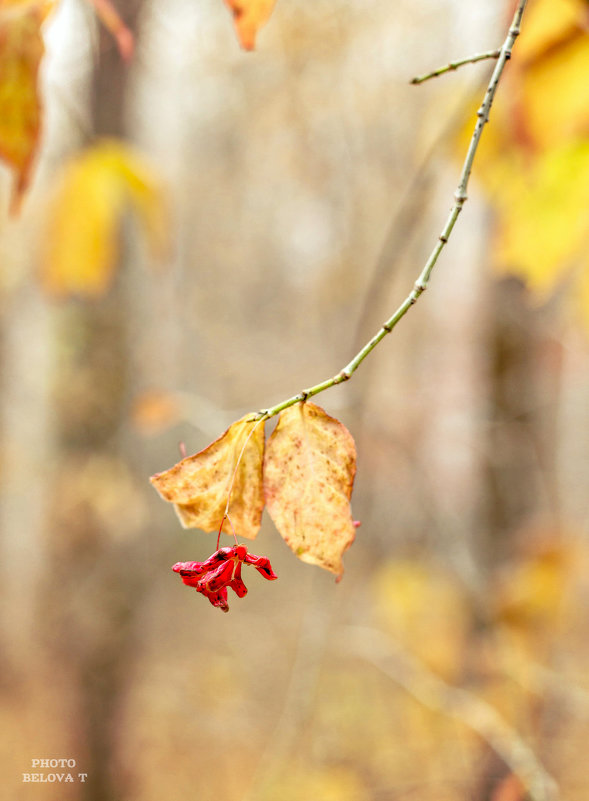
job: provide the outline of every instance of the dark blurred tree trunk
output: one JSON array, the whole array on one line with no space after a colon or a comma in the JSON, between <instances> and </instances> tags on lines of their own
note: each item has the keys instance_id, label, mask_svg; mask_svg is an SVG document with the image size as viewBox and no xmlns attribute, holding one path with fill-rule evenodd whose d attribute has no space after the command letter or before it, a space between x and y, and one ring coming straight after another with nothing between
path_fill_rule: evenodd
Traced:
<instances>
[{"instance_id":1,"label":"dark blurred tree trunk","mask_svg":"<svg viewBox=\"0 0 589 801\"><path fill-rule=\"evenodd\" d=\"M523 529L537 519L549 519L554 513L555 488L550 486L555 466L547 461L555 451L554 433L556 396L550 401L550 388L544 385L549 374L548 361L554 345L542 335L541 313L530 306L529 297L520 281L512 277L494 284L494 323L489 340L490 364L490 424L488 444L487 479L488 493L486 558L491 565L513 556L516 539ZM552 384L555 392L558 383L556 379Z\"/></svg>"},{"instance_id":2,"label":"dark blurred tree trunk","mask_svg":"<svg viewBox=\"0 0 589 801\"><path fill-rule=\"evenodd\" d=\"M487 441L485 537L482 542L482 555L487 575L491 576L511 560L516 560L529 545L529 538L538 535L533 525L541 519L544 528L555 515L556 487L551 485L555 475L554 455L556 451L555 428L556 396L560 369L555 340L548 339L542 327L542 312L531 304L525 287L517 277L495 281L490 298L493 303L488 345L489 356L489 432ZM510 769L497 754L489 751L481 765L475 797L481 801L493 801L498 798L528 798ZM532 719L538 742L538 756L550 762L549 755L543 752L541 743L550 743L554 733L546 730L555 720L555 697L546 693L532 696L525 708L525 721L514 720L515 728L529 726ZM478 629L475 629L472 652L476 654Z\"/></svg>"},{"instance_id":3,"label":"dark blurred tree trunk","mask_svg":"<svg viewBox=\"0 0 589 801\"><path fill-rule=\"evenodd\" d=\"M72 691L78 695L79 720L75 724L80 745L77 768L88 774L86 782L77 785L83 801L118 801L126 796L121 770L115 769L118 721L133 657L133 635L142 580L128 566L136 558L137 534L114 514L104 514L103 501L125 491L119 480L128 468L121 452L121 439L125 424L125 405L129 390L129 367L133 347L128 337L128 312L124 264L120 264L116 284L103 299L70 304L60 310L58 337L62 353L55 388L55 421L59 458L55 473L55 504L49 526L54 560L51 583L56 600L49 604L55 626L51 629L52 644L58 660L71 677ZM96 137L124 137L129 66L122 61L112 37L101 26L94 70L91 101L93 128ZM116 7L135 34L143 0L117 0Z\"/></svg>"},{"instance_id":4,"label":"dark blurred tree trunk","mask_svg":"<svg viewBox=\"0 0 589 801\"><path fill-rule=\"evenodd\" d=\"M122 61L115 42L111 35L101 26L98 50L93 78L91 106L94 132L98 136L113 136L120 137L124 135L126 126L125 115L129 66ZM117 0L115 4L127 25L137 38L139 16L145 4L145 0Z\"/></svg>"}]
</instances>

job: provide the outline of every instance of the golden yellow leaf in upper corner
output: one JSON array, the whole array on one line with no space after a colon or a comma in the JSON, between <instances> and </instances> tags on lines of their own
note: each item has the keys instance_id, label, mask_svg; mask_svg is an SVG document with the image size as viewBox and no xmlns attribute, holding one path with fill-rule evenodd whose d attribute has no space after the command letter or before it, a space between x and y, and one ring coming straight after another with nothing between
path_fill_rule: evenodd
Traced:
<instances>
[{"instance_id":1,"label":"golden yellow leaf in upper corner","mask_svg":"<svg viewBox=\"0 0 589 801\"><path fill-rule=\"evenodd\" d=\"M42 266L42 282L46 289L56 295L99 296L106 292L112 281L118 258L119 228L123 213L127 207L135 212L154 258L161 258L165 252L168 232L166 207L159 182L146 160L124 143L113 140L104 140L76 156L64 167L49 214L44 260Z\"/></svg>"},{"instance_id":2,"label":"golden yellow leaf in upper corner","mask_svg":"<svg viewBox=\"0 0 589 801\"><path fill-rule=\"evenodd\" d=\"M517 43L517 57L527 63L541 59L546 54L567 43L575 31L582 31L582 27L589 19L589 13L586 0L535 0L526 12L522 35Z\"/></svg>"},{"instance_id":3,"label":"golden yellow leaf in upper corner","mask_svg":"<svg viewBox=\"0 0 589 801\"><path fill-rule=\"evenodd\" d=\"M355 528L351 513L350 502L356 469L356 456L354 440L344 425L314 404L305 401L286 409L280 415L278 423L268 442L264 462L264 494L268 511L279 532L296 555L303 561L320 566L340 576L343 572L342 555L355 539Z\"/></svg>"},{"instance_id":4,"label":"golden yellow leaf in upper corner","mask_svg":"<svg viewBox=\"0 0 589 801\"><path fill-rule=\"evenodd\" d=\"M589 3L585 0L540 0L532 5L512 62L506 70L503 89L499 92L477 154L473 178L483 186L494 210L497 222L491 259L498 272L513 274L523 278L535 297L543 301L560 286L566 289L566 296L580 310L585 323L589 322L589 157ZM473 118L459 134L460 152L464 153L474 125Z\"/></svg>"},{"instance_id":5,"label":"golden yellow leaf in upper corner","mask_svg":"<svg viewBox=\"0 0 589 801\"><path fill-rule=\"evenodd\" d=\"M254 50L258 30L266 23L270 16L274 7L276 0L224 0L233 13L235 26L237 31L238 37L243 48L247 50Z\"/></svg>"},{"instance_id":6,"label":"golden yellow leaf in upper corner","mask_svg":"<svg viewBox=\"0 0 589 801\"><path fill-rule=\"evenodd\" d=\"M552 48L548 48L540 57L521 66L518 84L516 88L520 106L519 113L535 149L540 151L561 145L576 138L588 137L589 127L589 32L575 28L572 35ZM589 11L587 23L589 27Z\"/></svg>"},{"instance_id":7,"label":"golden yellow leaf in upper corner","mask_svg":"<svg viewBox=\"0 0 589 801\"><path fill-rule=\"evenodd\" d=\"M514 173L504 188L503 202L497 206L499 226L496 248L496 259L502 270L517 274L526 280L530 287L545 296L565 276L580 263L588 264L586 253L589 246L589 141L566 145L537 157L526 172Z\"/></svg>"},{"instance_id":8,"label":"golden yellow leaf in upper corner","mask_svg":"<svg viewBox=\"0 0 589 801\"><path fill-rule=\"evenodd\" d=\"M53 0L0 0L0 157L12 167L17 175L10 209L16 213L23 194L28 187L32 164L39 145L42 117L41 104L38 89L38 71L44 52L44 45L41 33L41 26L54 5Z\"/></svg>"},{"instance_id":9,"label":"golden yellow leaf in upper corner","mask_svg":"<svg viewBox=\"0 0 589 801\"><path fill-rule=\"evenodd\" d=\"M260 528L264 502L262 487L262 466L264 450L264 422L252 422L250 413L234 423L216 440L203 450L185 458L168 470L153 476L150 481L163 499L173 503L184 528L199 528L207 532L218 531L223 520L223 532L232 534L231 526L223 517L230 492L229 515L238 536L250 539L255 538Z\"/></svg>"}]
</instances>

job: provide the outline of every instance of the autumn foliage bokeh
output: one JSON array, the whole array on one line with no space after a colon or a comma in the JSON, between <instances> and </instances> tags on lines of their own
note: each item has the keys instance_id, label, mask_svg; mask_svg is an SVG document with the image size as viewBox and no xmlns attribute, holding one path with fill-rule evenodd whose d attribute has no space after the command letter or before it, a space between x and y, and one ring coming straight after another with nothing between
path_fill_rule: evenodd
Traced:
<instances>
[{"instance_id":1,"label":"autumn foliage bokeh","mask_svg":"<svg viewBox=\"0 0 589 801\"><path fill-rule=\"evenodd\" d=\"M169 498L196 528L185 529L147 481L178 462L183 481L196 464L188 455L203 452L236 422L336 373L371 336L410 289L443 223L491 64L470 65L417 87L408 84L413 75L500 44L515 4L338 0L261 2L161 0L6 0L0 2L1 314L0 325L0 545L2 549L0 769L7 797L35 801L154 801L165 797L249 801L363 801L418 798L423 801L525 801L520 775L471 721L480 702L501 719L503 740L522 742L568 801L585 801L589 788L582 755L589 735L587 490L589 442L588 330L589 10L586 0L531 0L473 170L468 201L425 296L349 381L315 400L355 438L358 464L351 510L362 523L346 556L343 581L336 553L323 570L297 559L279 535L281 510L308 497L312 482L294 461L291 476L268 470L265 500L257 490L255 520L238 510L251 488L240 486L233 521L253 552L268 556L280 580L268 583L249 568L247 594L224 616L178 582L172 563L204 564L217 542L191 496ZM34 757L73 757L89 779L69 785L22 783ZM267 448L289 454L300 406L280 420L266 421ZM356 531L348 506L320 532L348 545ZM214 492L208 500L215 520L225 506ZM298 475L299 497L282 496ZM349 495L352 445L342 492Z\"/></svg>"}]
</instances>

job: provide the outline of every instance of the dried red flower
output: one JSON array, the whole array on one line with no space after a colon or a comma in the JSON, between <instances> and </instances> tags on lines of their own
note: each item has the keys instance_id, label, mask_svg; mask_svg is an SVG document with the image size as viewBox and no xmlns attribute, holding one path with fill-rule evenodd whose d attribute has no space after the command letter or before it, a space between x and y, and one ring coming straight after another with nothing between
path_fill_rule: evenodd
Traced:
<instances>
[{"instance_id":1,"label":"dried red flower","mask_svg":"<svg viewBox=\"0 0 589 801\"><path fill-rule=\"evenodd\" d=\"M173 571L179 573L184 583L207 597L212 605L221 609L225 612L229 611L227 588L230 587L240 599L248 593L241 576L242 563L254 566L267 580L273 580L277 578L267 558L248 553L246 546L242 545L237 545L219 549L203 562L179 562L172 567Z\"/></svg>"}]
</instances>

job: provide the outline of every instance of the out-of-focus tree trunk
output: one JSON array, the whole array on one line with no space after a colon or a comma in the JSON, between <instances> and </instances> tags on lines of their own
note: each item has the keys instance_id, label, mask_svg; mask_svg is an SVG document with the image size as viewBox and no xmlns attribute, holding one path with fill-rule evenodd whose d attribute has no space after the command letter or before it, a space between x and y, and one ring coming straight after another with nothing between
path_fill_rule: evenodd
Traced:
<instances>
[{"instance_id":1,"label":"out-of-focus tree trunk","mask_svg":"<svg viewBox=\"0 0 589 801\"><path fill-rule=\"evenodd\" d=\"M58 341L61 352L54 390L55 424L58 456L55 471L54 503L48 527L52 551L50 618L52 623L50 636L55 658L68 674L76 698L80 769L88 774L85 782L78 785L80 796L85 801L115 801L126 796L122 782L125 772L115 770L117 739L117 721L133 655L133 633L141 581L128 567L137 554L136 528L132 513L127 520L118 511L124 507L125 486L135 484L121 453L132 346L128 338L127 284L120 264L117 282L106 296L96 301L69 304L58 311ZM91 90L91 117L95 136L125 136L125 105L129 68L121 59L112 37L101 27ZM143 0L118 0L117 7L129 27L135 31Z\"/></svg>"},{"instance_id":2,"label":"out-of-focus tree trunk","mask_svg":"<svg viewBox=\"0 0 589 801\"><path fill-rule=\"evenodd\" d=\"M497 563L513 555L516 535L540 515L546 520L554 514L555 487L550 486L550 477L554 477L554 465L546 463L547 455L554 452L554 397L549 399L558 382L554 382L552 388L541 386L541 375L548 376L547 364L541 365L550 344L542 340L539 313L531 308L524 286L515 278L496 282L494 289L493 325L489 337L490 370L489 429L487 452L487 541L484 545L488 561Z\"/></svg>"}]
</instances>

